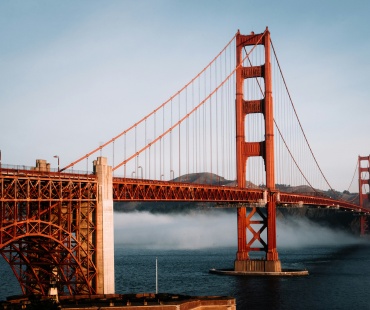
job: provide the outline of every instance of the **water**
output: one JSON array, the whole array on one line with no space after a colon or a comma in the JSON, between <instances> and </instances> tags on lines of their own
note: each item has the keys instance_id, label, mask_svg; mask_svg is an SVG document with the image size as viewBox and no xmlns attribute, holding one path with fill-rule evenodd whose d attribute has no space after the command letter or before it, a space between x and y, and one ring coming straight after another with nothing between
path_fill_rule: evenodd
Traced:
<instances>
[{"instance_id":1,"label":"water","mask_svg":"<svg viewBox=\"0 0 370 310\"><path fill-rule=\"evenodd\" d=\"M346 309L354 308L359 309L370 309L370 297L368 293L370 282L370 245L357 244L359 245L320 247L313 247L294 249L281 249L280 255L284 268L307 268L311 275L304 277L240 277L209 274L208 269L213 268L232 268L235 252L235 248L221 248L190 250L143 250L118 248L116 258L116 287L117 291L123 293L155 291L155 258L158 257L159 273L159 292L165 292L194 295L224 295L236 297L237 303L237 309Z\"/></svg>"},{"instance_id":2,"label":"water","mask_svg":"<svg viewBox=\"0 0 370 310\"><path fill-rule=\"evenodd\" d=\"M304 277L240 277L209 274L208 270L212 268L231 269L235 258L236 248L236 215L215 211L202 214L172 215L154 215L146 213L115 214L115 252L116 292L123 294L128 293L155 292L155 262L158 257L159 281L159 292L193 295L215 295L232 296L237 299L237 310L259 309L370 309L370 240L350 237L342 232L335 231L301 220L293 225L278 222L278 252L284 268L307 269L311 275ZM0 257L0 301L8 296L22 293L10 268Z\"/></svg>"},{"instance_id":3,"label":"water","mask_svg":"<svg viewBox=\"0 0 370 310\"><path fill-rule=\"evenodd\" d=\"M370 309L370 297L368 293L370 285L370 245L361 243L344 246L309 247L292 249L280 249L279 254L285 268L308 268L310 276L302 277L238 277L209 274L208 270L212 268L232 268L235 252L235 247L227 247L207 249L184 250L152 249L141 249L124 245L116 245L115 261L116 265L116 293L155 292L155 260L158 259L158 272L159 292L163 292L193 295L224 295L236 297L238 309ZM19 287L7 265L2 260L0 272L0 300L9 295L20 293Z\"/></svg>"}]
</instances>

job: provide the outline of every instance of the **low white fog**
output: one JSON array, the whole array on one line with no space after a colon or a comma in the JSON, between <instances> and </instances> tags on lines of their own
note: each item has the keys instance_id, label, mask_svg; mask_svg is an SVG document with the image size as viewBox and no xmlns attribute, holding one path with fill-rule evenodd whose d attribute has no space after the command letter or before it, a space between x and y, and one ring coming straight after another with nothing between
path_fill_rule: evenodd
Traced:
<instances>
[{"instance_id":1,"label":"low white fog","mask_svg":"<svg viewBox=\"0 0 370 310\"><path fill-rule=\"evenodd\" d=\"M215 247L236 246L236 215L216 210L207 212L195 212L188 214L152 214L148 212L118 213L114 213L115 231L115 243L128 245L137 247L154 248L185 249L194 249Z\"/></svg>"},{"instance_id":2,"label":"low white fog","mask_svg":"<svg viewBox=\"0 0 370 310\"><path fill-rule=\"evenodd\" d=\"M197 211L187 214L154 214L147 212L114 213L115 233L115 243L132 247L142 248L187 249L194 249L218 247L237 246L237 230L236 213L225 212L219 209L199 212ZM303 218L292 218L287 221L277 221L277 247L302 247L340 244L342 245L361 242L360 238L338 230L330 229Z\"/></svg>"}]
</instances>

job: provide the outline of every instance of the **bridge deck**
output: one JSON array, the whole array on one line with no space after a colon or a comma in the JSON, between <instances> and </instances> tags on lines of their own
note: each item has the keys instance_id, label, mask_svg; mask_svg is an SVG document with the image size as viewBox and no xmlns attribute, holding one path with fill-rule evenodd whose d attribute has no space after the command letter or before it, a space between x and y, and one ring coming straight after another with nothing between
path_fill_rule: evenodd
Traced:
<instances>
[{"instance_id":1,"label":"bridge deck","mask_svg":"<svg viewBox=\"0 0 370 310\"><path fill-rule=\"evenodd\" d=\"M230 204L230 207L236 207L240 204L258 204L262 206L272 198L278 203L278 207L283 206L292 206L309 205L319 207L325 207L335 209L342 209L362 213L370 214L370 210L362 208L355 204L346 201L333 199L322 196L282 192L276 190L272 191L268 191L263 188L242 188L225 186L176 182L127 178L113 177L113 201L173 201L218 202ZM96 183L96 176L90 173L54 172L39 171L26 169L12 168L2 168L0 172L0 201L20 201L60 199L66 181L80 183L85 181ZM38 190L36 191L29 190L32 188L31 180L37 180L44 182L44 185L39 185L45 190L50 188L50 193L46 195ZM74 191L74 199L85 199L83 191ZM48 186L45 186L45 182L51 182Z\"/></svg>"}]
</instances>

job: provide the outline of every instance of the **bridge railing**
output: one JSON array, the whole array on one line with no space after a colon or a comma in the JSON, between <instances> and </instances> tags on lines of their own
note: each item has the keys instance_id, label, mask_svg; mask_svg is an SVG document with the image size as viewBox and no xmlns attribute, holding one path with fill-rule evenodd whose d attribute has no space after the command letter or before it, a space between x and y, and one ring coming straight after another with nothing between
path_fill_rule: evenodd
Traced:
<instances>
[{"instance_id":1,"label":"bridge railing","mask_svg":"<svg viewBox=\"0 0 370 310\"><path fill-rule=\"evenodd\" d=\"M51 168L47 170L40 170L36 168L31 166L21 165L14 165L2 164L0 167L0 174L5 175L15 175L22 176L20 175L29 176L34 175L41 176L39 175L46 176L51 176L55 177L59 175L61 177L66 178L74 178L72 179L81 178L96 178L92 171L85 171L70 169L61 172L56 168Z\"/></svg>"}]
</instances>

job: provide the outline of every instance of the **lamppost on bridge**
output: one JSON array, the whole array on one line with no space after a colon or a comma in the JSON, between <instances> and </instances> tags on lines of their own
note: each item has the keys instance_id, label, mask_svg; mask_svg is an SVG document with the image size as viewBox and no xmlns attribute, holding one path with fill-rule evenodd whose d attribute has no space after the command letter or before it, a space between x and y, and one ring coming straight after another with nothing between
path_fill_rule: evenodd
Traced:
<instances>
[{"instance_id":1,"label":"lamppost on bridge","mask_svg":"<svg viewBox=\"0 0 370 310\"><path fill-rule=\"evenodd\" d=\"M131 178L134 178L135 172L136 171L133 171L131 176L133 177Z\"/></svg>"},{"instance_id":2,"label":"lamppost on bridge","mask_svg":"<svg viewBox=\"0 0 370 310\"><path fill-rule=\"evenodd\" d=\"M138 166L138 169L142 170L141 171L141 179L143 179L143 167L142 166Z\"/></svg>"},{"instance_id":3,"label":"lamppost on bridge","mask_svg":"<svg viewBox=\"0 0 370 310\"><path fill-rule=\"evenodd\" d=\"M174 176L174 170L171 169L170 172L171 177L170 175L170 177L172 180L173 181L175 177Z\"/></svg>"},{"instance_id":4,"label":"lamppost on bridge","mask_svg":"<svg viewBox=\"0 0 370 310\"><path fill-rule=\"evenodd\" d=\"M55 155L52 157L57 158L58 169L58 173L60 170L60 159L58 155Z\"/></svg>"}]
</instances>

